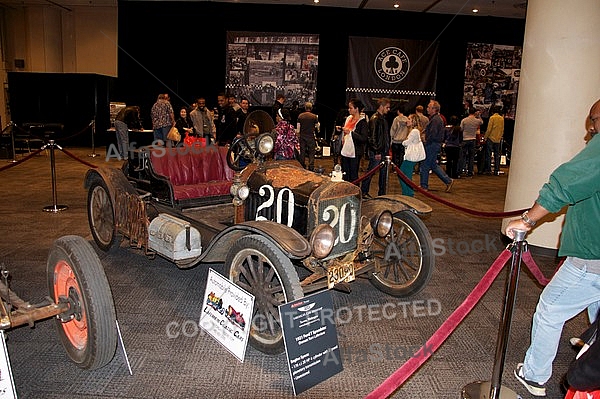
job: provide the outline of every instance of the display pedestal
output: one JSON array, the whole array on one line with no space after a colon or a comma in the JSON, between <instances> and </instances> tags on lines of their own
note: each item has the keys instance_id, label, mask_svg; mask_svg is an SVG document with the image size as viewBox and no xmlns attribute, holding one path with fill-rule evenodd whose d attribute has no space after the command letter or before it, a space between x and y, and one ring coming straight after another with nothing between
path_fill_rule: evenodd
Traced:
<instances>
[{"instance_id":1,"label":"display pedestal","mask_svg":"<svg viewBox=\"0 0 600 399\"><path fill-rule=\"evenodd\" d=\"M490 393L491 383L488 381L478 381L466 385L463 389L461 393L461 399L490 399ZM498 398L503 399L523 399L513 391L505 386L501 386Z\"/></svg>"}]
</instances>

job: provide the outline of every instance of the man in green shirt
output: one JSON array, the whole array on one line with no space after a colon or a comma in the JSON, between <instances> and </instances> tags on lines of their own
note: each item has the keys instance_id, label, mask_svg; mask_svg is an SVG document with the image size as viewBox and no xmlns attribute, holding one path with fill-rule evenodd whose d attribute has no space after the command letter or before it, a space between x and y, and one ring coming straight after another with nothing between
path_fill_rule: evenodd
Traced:
<instances>
[{"instance_id":1,"label":"man in green shirt","mask_svg":"<svg viewBox=\"0 0 600 399\"><path fill-rule=\"evenodd\" d=\"M589 320L593 323L600 307L600 223L600 138L595 137L600 130L600 99L592 107L589 114L588 131L591 137L585 148L569 161L561 165L552 172L548 182L543 185L533 206L518 219L510 222L506 228L506 233L509 238L514 238L514 230L529 231L541 219L550 213L556 213L566 206L567 210L561 237L558 255L566 258L540 296L533 320L530 345L526 353L524 362L517 365L515 376L533 396L546 396L545 384L552 375L552 363L556 355L564 323L587 308Z\"/></svg>"}]
</instances>

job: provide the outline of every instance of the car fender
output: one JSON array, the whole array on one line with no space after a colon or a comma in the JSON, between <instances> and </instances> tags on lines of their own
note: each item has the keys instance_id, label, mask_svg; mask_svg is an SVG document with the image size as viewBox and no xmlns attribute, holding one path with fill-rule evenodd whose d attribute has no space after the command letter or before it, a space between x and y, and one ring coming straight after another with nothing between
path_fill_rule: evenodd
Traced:
<instances>
[{"instance_id":1,"label":"car fender","mask_svg":"<svg viewBox=\"0 0 600 399\"><path fill-rule=\"evenodd\" d=\"M275 245L290 259L301 259L305 258L311 254L311 249L308 240L295 230L285 225L270 221L246 221L229 227L224 230L215 236L202 256L201 262L206 263L217 263L224 262L227 253L235 241L246 235L259 235L269 240Z\"/></svg>"},{"instance_id":2,"label":"car fender","mask_svg":"<svg viewBox=\"0 0 600 399\"><path fill-rule=\"evenodd\" d=\"M391 194L376 197L367 201L363 201L361 207L363 216L371 216L383 210L388 209L395 215L397 212L409 210L418 215L426 215L432 212L432 208L427 204L413 197L401 195L395 195Z\"/></svg>"},{"instance_id":3,"label":"car fender","mask_svg":"<svg viewBox=\"0 0 600 399\"><path fill-rule=\"evenodd\" d=\"M88 169L84 178L84 187L87 191L95 181L104 181L111 197L113 204L117 204L116 193L121 192L125 192L136 195L138 194L135 189L127 179L124 173L120 169L108 167L101 167L93 169Z\"/></svg>"}]
</instances>

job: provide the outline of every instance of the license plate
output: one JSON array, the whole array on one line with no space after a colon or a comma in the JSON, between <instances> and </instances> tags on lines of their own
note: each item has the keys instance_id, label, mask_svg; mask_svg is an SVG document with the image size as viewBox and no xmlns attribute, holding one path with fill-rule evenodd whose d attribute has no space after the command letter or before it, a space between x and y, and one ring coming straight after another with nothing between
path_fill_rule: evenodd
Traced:
<instances>
[{"instance_id":1,"label":"license plate","mask_svg":"<svg viewBox=\"0 0 600 399\"><path fill-rule=\"evenodd\" d=\"M336 283L345 282L350 282L355 280L355 276L354 263L346 264L343 265L330 267L328 270L328 288L332 288Z\"/></svg>"}]
</instances>

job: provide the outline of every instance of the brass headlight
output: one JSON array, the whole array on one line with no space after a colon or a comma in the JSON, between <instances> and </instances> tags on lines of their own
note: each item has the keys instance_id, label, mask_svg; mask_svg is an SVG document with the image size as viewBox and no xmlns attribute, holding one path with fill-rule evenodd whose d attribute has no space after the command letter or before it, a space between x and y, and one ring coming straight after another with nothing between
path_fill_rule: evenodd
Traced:
<instances>
[{"instance_id":1,"label":"brass headlight","mask_svg":"<svg viewBox=\"0 0 600 399\"><path fill-rule=\"evenodd\" d=\"M274 148L274 140L273 136L269 133L262 133L257 137L255 142L256 144L256 148L261 155L266 155L272 152Z\"/></svg>"},{"instance_id":2,"label":"brass headlight","mask_svg":"<svg viewBox=\"0 0 600 399\"><path fill-rule=\"evenodd\" d=\"M310 244L312 251L313 256L318 259L322 259L328 256L332 250L334 245L335 239L335 234L333 228L328 224L319 224L313 231L310 238Z\"/></svg>"},{"instance_id":3,"label":"brass headlight","mask_svg":"<svg viewBox=\"0 0 600 399\"><path fill-rule=\"evenodd\" d=\"M388 210L382 211L371 219L371 225L372 229L376 236L382 238L388 235L391 230L393 226L393 217L392 213Z\"/></svg>"}]
</instances>

